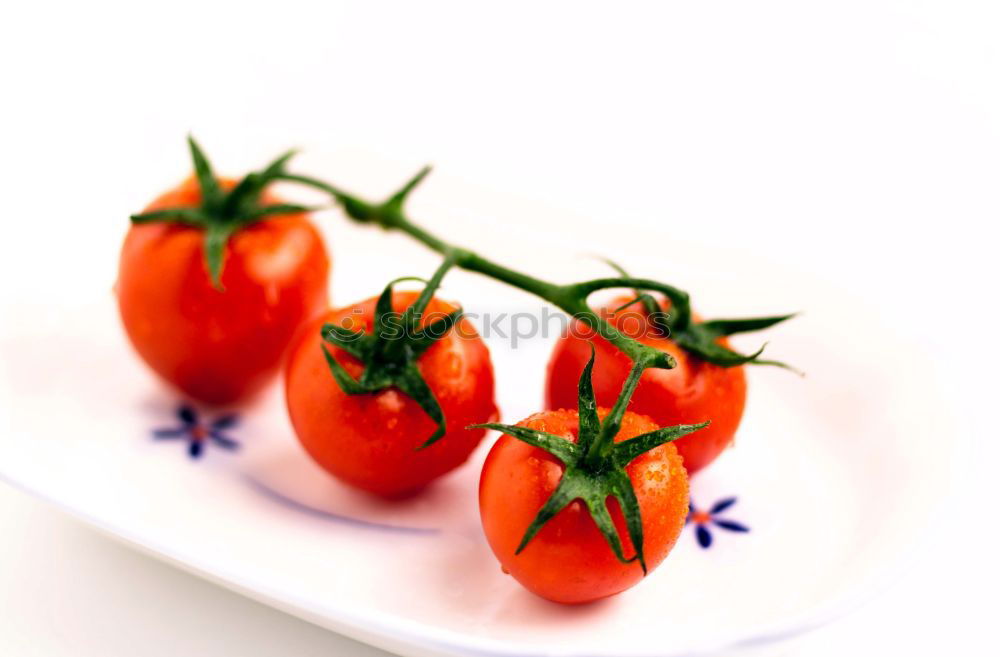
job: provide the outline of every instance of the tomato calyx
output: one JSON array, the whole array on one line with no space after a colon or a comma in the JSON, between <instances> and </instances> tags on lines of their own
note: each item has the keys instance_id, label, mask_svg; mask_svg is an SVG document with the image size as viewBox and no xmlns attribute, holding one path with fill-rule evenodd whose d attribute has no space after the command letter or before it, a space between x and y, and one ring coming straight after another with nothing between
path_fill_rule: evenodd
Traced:
<instances>
[{"instance_id":1,"label":"tomato calyx","mask_svg":"<svg viewBox=\"0 0 1000 657\"><path fill-rule=\"evenodd\" d=\"M652 329L661 337L672 338L682 348L705 361L723 367L732 367L746 364L773 365L799 372L783 362L759 358L767 343L752 354L746 355L717 343L718 338L731 336L736 333L762 330L792 318L796 313L784 315L758 318L712 320L704 322L693 322L689 308L684 306L674 319L668 310L664 310L659 301L645 290L636 287L633 291L636 296L611 312L615 314L640 302ZM630 277L623 267L610 259L600 258L622 277ZM673 305L673 300L668 294L668 298Z\"/></svg>"},{"instance_id":2,"label":"tomato calyx","mask_svg":"<svg viewBox=\"0 0 1000 657\"><path fill-rule=\"evenodd\" d=\"M693 323L681 330L675 330L671 337L679 346L704 361L723 367L733 367L746 364L775 366L790 370L801 375L800 371L781 361L759 358L768 343L763 344L758 350L751 354L743 354L718 343L718 338L730 336L736 333L756 331L764 329L794 317L794 313L786 315L756 318L711 320L698 323Z\"/></svg>"},{"instance_id":3,"label":"tomato calyx","mask_svg":"<svg viewBox=\"0 0 1000 657\"><path fill-rule=\"evenodd\" d=\"M392 293L394 284L406 280L423 280L411 278L396 279L388 284L376 302L372 333L357 331L330 323L324 324L320 332L323 341L345 351L362 362L364 369L360 377L355 378L334 358L325 345L321 345L330 371L340 388L348 395L370 394L394 387L413 399L438 426L434 433L416 449L426 448L446 434L446 420L439 404L417 366L417 360L431 346L446 335L462 317L464 311L460 308L420 328L420 318L445 274L454 264L452 260L446 259L425 286L416 300L401 314L392 312Z\"/></svg>"},{"instance_id":4,"label":"tomato calyx","mask_svg":"<svg viewBox=\"0 0 1000 657\"><path fill-rule=\"evenodd\" d=\"M718 343L718 338L740 333L762 330L795 317L796 313L756 318L722 319L695 322L688 316L686 323L672 321L671 313L663 310L652 295L637 289L637 296L613 311L615 313L641 302L651 326L660 336L670 338L683 349L704 361L723 367L734 367L747 364L777 366L801 374L798 370L784 362L760 358L767 343L751 354L744 354Z\"/></svg>"},{"instance_id":5,"label":"tomato calyx","mask_svg":"<svg viewBox=\"0 0 1000 657\"><path fill-rule=\"evenodd\" d=\"M565 469L558 485L526 530L515 554L522 552L545 524L575 500L581 500L618 560L623 563L638 561L645 575L647 569L643 548L643 529L641 512L636 494L626 468L635 458L659 446L705 427L710 422L666 427L616 443L614 439L620 429L622 419L645 365L640 363L635 364L614 406L601 422L599 417L592 383L592 372L595 358L592 346L592 353L578 383L578 435L575 443L560 436L531 428L493 423L474 425L468 428L486 428L496 430L549 453L563 463ZM625 520L626 528L635 553L630 557L625 556L622 540L608 510L607 501L611 496L617 500Z\"/></svg>"},{"instance_id":6,"label":"tomato calyx","mask_svg":"<svg viewBox=\"0 0 1000 657\"><path fill-rule=\"evenodd\" d=\"M203 229L205 233L204 243L205 259L213 287L222 291L221 277L225 247L230 237L241 228L256 222L277 216L312 211L311 207L286 203L262 204L261 197L267 185L279 179L285 173L285 166L296 151L288 151L259 171L249 173L231 188L227 190L220 184L208 159L193 137L189 136L188 141L196 178L201 192L201 205L196 207L176 207L157 210L146 213L131 215L131 223L138 224L157 222L173 222L195 226Z\"/></svg>"}]
</instances>

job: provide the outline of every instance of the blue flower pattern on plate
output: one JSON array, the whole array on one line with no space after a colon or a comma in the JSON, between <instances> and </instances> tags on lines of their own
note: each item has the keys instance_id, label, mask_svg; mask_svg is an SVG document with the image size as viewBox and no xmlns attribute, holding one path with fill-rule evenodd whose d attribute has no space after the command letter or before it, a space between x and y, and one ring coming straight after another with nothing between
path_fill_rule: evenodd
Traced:
<instances>
[{"instance_id":1,"label":"blue flower pattern on plate","mask_svg":"<svg viewBox=\"0 0 1000 657\"><path fill-rule=\"evenodd\" d=\"M203 422L194 408L186 404L179 406L176 413L181 425L175 427L155 429L152 436L157 440L185 439L188 443L188 454L193 460L201 457L208 442L224 449L234 451L239 448L239 443L224 433L237 424L238 417L235 413L222 415L207 423ZM750 531L748 527L738 522L717 516L732 507L737 501L737 497L729 497L718 501L707 510L700 510L689 500L689 512L684 524L694 524L697 543L706 550L713 544L713 537L710 527L716 527L731 532L746 533Z\"/></svg>"},{"instance_id":2,"label":"blue flower pattern on plate","mask_svg":"<svg viewBox=\"0 0 1000 657\"><path fill-rule=\"evenodd\" d=\"M718 515L732 507L737 501L737 497L729 497L718 501L706 511L697 509L693 501L689 502L689 513L686 520L686 524L693 524L695 528L695 534L699 545L706 550L714 543L711 528L715 527L732 532L746 533L750 531L748 527L740 523L727 519L719 518Z\"/></svg>"},{"instance_id":3,"label":"blue flower pattern on plate","mask_svg":"<svg viewBox=\"0 0 1000 657\"><path fill-rule=\"evenodd\" d=\"M239 444L223 432L234 426L238 420L238 416L234 414L228 414L220 416L208 423L203 422L194 408L184 403L178 408L176 414L181 424L175 427L156 429L152 432L154 439L159 440L182 439L188 441L188 454L193 459L197 459L203 454L206 444L211 443L222 448L233 451L239 448Z\"/></svg>"}]
</instances>

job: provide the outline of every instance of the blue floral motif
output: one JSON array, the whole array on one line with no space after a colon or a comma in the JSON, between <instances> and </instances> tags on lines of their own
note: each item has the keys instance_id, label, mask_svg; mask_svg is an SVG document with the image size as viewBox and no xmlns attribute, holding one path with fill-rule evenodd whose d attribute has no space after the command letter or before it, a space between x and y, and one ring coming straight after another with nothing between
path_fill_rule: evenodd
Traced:
<instances>
[{"instance_id":1,"label":"blue floral motif","mask_svg":"<svg viewBox=\"0 0 1000 657\"><path fill-rule=\"evenodd\" d=\"M159 440L182 439L188 441L188 454L193 459L199 458L203 454L206 443L211 443L225 449L233 451L239 448L239 444L234 440L226 435L224 431L236 425L238 418L236 414L228 414L220 416L208 423L201 421L196 410L191 406L184 404L178 408L176 414L181 423L178 427L156 429L152 432L154 439Z\"/></svg>"},{"instance_id":2,"label":"blue floral motif","mask_svg":"<svg viewBox=\"0 0 1000 657\"><path fill-rule=\"evenodd\" d=\"M714 526L728 531L745 533L750 531L748 527L738 522L717 517L719 514L733 506L737 502L737 497L729 497L718 501L706 511L698 510L694 505L693 501L689 502L689 513L686 520L686 524L693 524L695 528L695 533L698 543L702 548L707 549L712 545L713 537L710 528Z\"/></svg>"}]
</instances>

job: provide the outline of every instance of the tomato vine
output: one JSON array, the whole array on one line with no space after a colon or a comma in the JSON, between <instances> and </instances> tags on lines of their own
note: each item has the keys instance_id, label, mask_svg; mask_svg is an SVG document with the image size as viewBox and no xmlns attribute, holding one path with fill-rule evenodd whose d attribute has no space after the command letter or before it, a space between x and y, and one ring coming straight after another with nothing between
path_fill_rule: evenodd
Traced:
<instances>
[{"instance_id":1,"label":"tomato vine","mask_svg":"<svg viewBox=\"0 0 1000 657\"><path fill-rule=\"evenodd\" d=\"M592 294L602 289L627 288L662 293L670 302L670 312L664 321L672 337L681 347L708 362L725 367L749 364L786 365L777 361L759 359L764 347L748 356L717 344L717 338L735 333L759 330L789 319L794 315L786 315L747 319L718 320L696 323L692 321L689 294L673 286L654 280L628 276L610 277L563 285L541 280L498 264L470 250L454 246L429 232L408 218L404 210L404 204L410 193L420 184L431 170L426 166L384 202L369 202L316 178L296 174L278 173L276 179L296 182L317 188L330 194L342 206L348 217L355 221L405 233L442 255L457 267L484 275L523 290L551 303L596 331L636 363L642 363L644 367L671 369L677 365L670 355L645 345L619 331L590 308L586 301Z\"/></svg>"}]
</instances>

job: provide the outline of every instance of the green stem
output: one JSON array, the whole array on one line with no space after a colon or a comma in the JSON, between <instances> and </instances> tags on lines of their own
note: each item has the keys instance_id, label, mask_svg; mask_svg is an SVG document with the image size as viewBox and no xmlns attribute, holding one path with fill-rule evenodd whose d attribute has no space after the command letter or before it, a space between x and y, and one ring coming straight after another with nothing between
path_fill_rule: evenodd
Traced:
<instances>
[{"instance_id":1,"label":"green stem","mask_svg":"<svg viewBox=\"0 0 1000 657\"><path fill-rule=\"evenodd\" d=\"M604 318L599 316L588 305L588 296L599 290L624 287L659 292L670 301L670 309L667 318L651 317L659 332L668 336L686 351L710 363L724 367L733 367L751 363L787 366L777 361L759 360L759 352L746 356L717 343L716 338L736 332L764 328L789 318L781 316L743 320L726 320L697 324L692 321L689 295L680 289L657 281L623 275L617 278L605 278L568 285L557 285L502 266L471 251L452 245L409 220L404 213L403 207L408 195L426 176L431 169L424 168L398 191L382 203L371 203L353 196L319 179L279 171L272 178L295 182L323 190L333 196L352 220L406 233L464 269L482 274L528 292L557 306L613 345L641 367L668 369L676 367L676 360L664 351L648 346L620 332Z\"/></svg>"},{"instance_id":2,"label":"green stem","mask_svg":"<svg viewBox=\"0 0 1000 657\"><path fill-rule=\"evenodd\" d=\"M624 276L625 277L600 279L579 283L574 286L580 294L588 295L599 290L626 286L661 292L671 301L671 318L668 324L671 328L684 329L690 325L691 320L690 301L687 293L672 286L664 284L654 280Z\"/></svg>"},{"instance_id":3,"label":"green stem","mask_svg":"<svg viewBox=\"0 0 1000 657\"><path fill-rule=\"evenodd\" d=\"M404 316L409 320L419 317L423 313L437 289L438 289L445 275L455 264L454 258L447 256L432 276L423 289L414 303L405 311Z\"/></svg>"},{"instance_id":4,"label":"green stem","mask_svg":"<svg viewBox=\"0 0 1000 657\"><path fill-rule=\"evenodd\" d=\"M557 305L561 289L560 286L505 267L467 250L446 246L446 250L457 254L456 263L463 269L481 274L525 291ZM413 226L408 221L407 226ZM416 233L409 233L415 237Z\"/></svg>"},{"instance_id":5,"label":"green stem","mask_svg":"<svg viewBox=\"0 0 1000 657\"><path fill-rule=\"evenodd\" d=\"M601 429L596 438L590 444L584 458L584 463L592 467L599 467L608 462L614 446L614 439L620 428L621 422L633 394L647 365L642 358L636 360L622 388L614 406L602 422Z\"/></svg>"},{"instance_id":6,"label":"green stem","mask_svg":"<svg viewBox=\"0 0 1000 657\"><path fill-rule=\"evenodd\" d=\"M484 275L530 293L554 305L582 322L628 356L634 361L641 359L650 367L670 369L676 366L676 362L669 354L650 348L623 334L592 310L585 302L591 292L578 285L562 286L533 277L498 264L470 251L452 246L430 234L403 217L399 217L393 224L394 227L412 236L436 251L454 259L457 267Z\"/></svg>"},{"instance_id":7,"label":"green stem","mask_svg":"<svg viewBox=\"0 0 1000 657\"><path fill-rule=\"evenodd\" d=\"M469 250L452 245L409 220L402 211L402 204L406 196L427 173L424 169L386 202L379 204L365 202L319 179L293 174L281 174L280 179L308 185L326 191L339 201L350 218L358 222L377 225L386 230L397 230L409 235L429 248L454 261L455 266L484 275L530 293L549 302L579 320L624 353L634 361L642 360L646 367L670 369L676 366L674 358L666 353L647 346L623 334L588 306L585 300L593 291L613 286L609 278L576 285L557 285L505 267ZM686 306L686 294L669 287L670 293L682 304ZM657 283L658 288L668 287Z\"/></svg>"}]
</instances>

